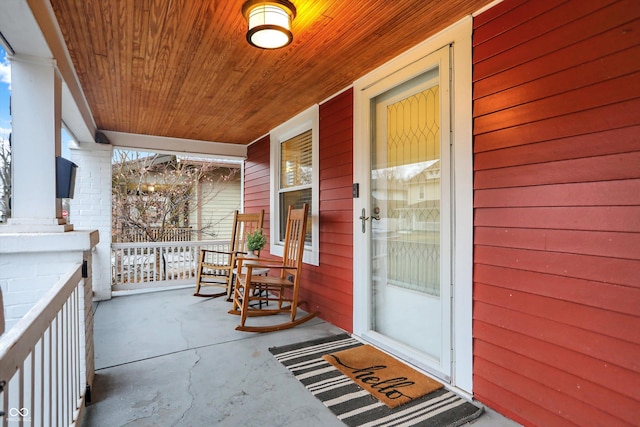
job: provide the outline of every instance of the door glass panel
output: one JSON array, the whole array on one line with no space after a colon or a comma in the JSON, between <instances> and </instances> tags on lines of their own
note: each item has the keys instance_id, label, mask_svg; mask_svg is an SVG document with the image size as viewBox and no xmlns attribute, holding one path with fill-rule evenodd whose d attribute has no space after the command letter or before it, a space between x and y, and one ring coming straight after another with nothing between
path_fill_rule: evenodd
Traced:
<instances>
[{"instance_id":1,"label":"door glass panel","mask_svg":"<svg viewBox=\"0 0 640 427\"><path fill-rule=\"evenodd\" d=\"M441 185L440 91L437 68L374 98L375 121L372 151L371 196L371 213L378 218L372 221L372 306L371 326L373 330L439 360L441 349L442 324L440 258L441 236L440 231Z\"/></svg>"}]
</instances>

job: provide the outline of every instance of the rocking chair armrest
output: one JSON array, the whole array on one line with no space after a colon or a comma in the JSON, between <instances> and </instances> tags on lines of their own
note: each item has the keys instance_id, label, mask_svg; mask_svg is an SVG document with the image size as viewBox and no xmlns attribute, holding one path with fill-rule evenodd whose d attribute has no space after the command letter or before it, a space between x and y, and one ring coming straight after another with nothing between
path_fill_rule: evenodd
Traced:
<instances>
[{"instance_id":1,"label":"rocking chair armrest","mask_svg":"<svg viewBox=\"0 0 640 427\"><path fill-rule=\"evenodd\" d=\"M208 253L215 253L219 254L230 255L234 253L234 252L227 251L223 251L208 249L201 249L201 252Z\"/></svg>"},{"instance_id":2,"label":"rocking chair armrest","mask_svg":"<svg viewBox=\"0 0 640 427\"><path fill-rule=\"evenodd\" d=\"M297 270L297 267L293 266L285 266L281 264L255 264L251 263L251 268L255 269L256 268L263 268L278 269Z\"/></svg>"},{"instance_id":3,"label":"rocking chair armrest","mask_svg":"<svg viewBox=\"0 0 640 427\"><path fill-rule=\"evenodd\" d=\"M273 269L284 270L284 269L289 270L297 270L297 267L288 267L281 264L258 264L251 263L249 264L242 265L243 275L245 271L248 276L253 276L253 270L269 270Z\"/></svg>"},{"instance_id":4,"label":"rocking chair armrest","mask_svg":"<svg viewBox=\"0 0 640 427\"><path fill-rule=\"evenodd\" d=\"M245 264L243 265L248 268L251 267L252 269L257 268L283 268L283 265L280 263L274 263L278 261L271 259L262 258L244 257L239 257L235 259L241 264ZM250 263L244 263L248 261Z\"/></svg>"}]
</instances>

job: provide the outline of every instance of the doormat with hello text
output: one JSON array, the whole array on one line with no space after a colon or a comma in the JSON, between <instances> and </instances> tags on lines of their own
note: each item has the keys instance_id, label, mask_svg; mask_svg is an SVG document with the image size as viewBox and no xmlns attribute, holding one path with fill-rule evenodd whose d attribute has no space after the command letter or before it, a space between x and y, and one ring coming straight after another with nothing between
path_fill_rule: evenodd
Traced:
<instances>
[{"instance_id":1,"label":"doormat with hello text","mask_svg":"<svg viewBox=\"0 0 640 427\"><path fill-rule=\"evenodd\" d=\"M349 426L364 426L377 427L401 425L406 426L428 426L433 427L446 426L453 427L461 425L481 416L483 409L443 387L419 397L415 397L408 402L394 408L389 407L353 381L333 365L324 359L325 355L363 346L363 344L346 333L320 339L268 349L292 374L299 381L343 422ZM370 377L370 383L376 382Z\"/></svg>"},{"instance_id":2,"label":"doormat with hello text","mask_svg":"<svg viewBox=\"0 0 640 427\"><path fill-rule=\"evenodd\" d=\"M349 349L324 355L323 359L332 364L357 384L391 408L395 408L443 387L443 384L420 373L391 356L370 345L363 345Z\"/></svg>"}]
</instances>

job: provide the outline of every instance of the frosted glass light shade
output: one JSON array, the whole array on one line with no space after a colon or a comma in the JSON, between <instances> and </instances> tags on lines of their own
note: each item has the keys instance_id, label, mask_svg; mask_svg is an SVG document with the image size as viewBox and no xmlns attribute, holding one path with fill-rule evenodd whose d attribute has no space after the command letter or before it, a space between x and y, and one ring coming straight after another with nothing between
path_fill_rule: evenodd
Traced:
<instances>
[{"instance_id":1,"label":"frosted glass light shade","mask_svg":"<svg viewBox=\"0 0 640 427\"><path fill-rule=\"evenodd\" d=\"M247 41L253 46L265 49L275 49L283 47L291 43L293 39L293 35L291 31L291 22L295 16L296 12L294 5L288 1L283 0L277 1L263 1L249 0L243 6L243 14L247 20L248 24Z\"/></svg>"}]
</instances>

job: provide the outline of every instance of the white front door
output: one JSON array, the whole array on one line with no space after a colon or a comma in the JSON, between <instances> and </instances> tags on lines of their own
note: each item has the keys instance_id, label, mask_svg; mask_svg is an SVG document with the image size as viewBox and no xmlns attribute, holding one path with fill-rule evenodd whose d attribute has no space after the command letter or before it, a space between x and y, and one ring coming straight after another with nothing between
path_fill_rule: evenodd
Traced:
<instances>
[{"instance_id":1,"label":"white front door","mask_svg":"<svg viewBox=\"0 0 640 427\"><path fill-rule=\"evenodd\" d=\"M363 233L362 246L356 249L367 261L356 267L364 270L367 299L365 324L360 336L446 380L451 376L451 271L452 267L451 238L451 160L449 46L445 46L421 60L420 72L411 74L400 72L383 79L363 91L364 99L369 101L368 126L369 155L355 160L360 163L367 176L362 176L361 208L355 212L359 215L354 233Z\"/></svg>"}]
</instances>

